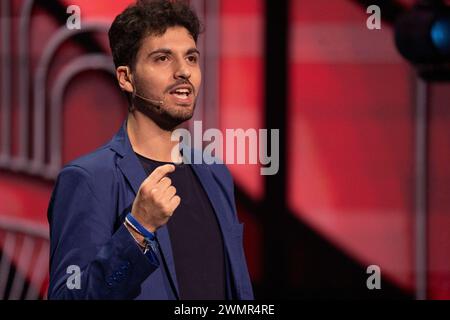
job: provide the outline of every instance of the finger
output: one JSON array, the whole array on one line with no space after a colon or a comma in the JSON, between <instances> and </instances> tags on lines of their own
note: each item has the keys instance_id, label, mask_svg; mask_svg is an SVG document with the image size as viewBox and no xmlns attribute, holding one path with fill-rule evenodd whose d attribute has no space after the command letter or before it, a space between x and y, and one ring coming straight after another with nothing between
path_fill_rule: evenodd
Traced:
<instances>
[{"instance_id":1,"label":"finger","mask_svg":"<svg viewBox=\"0 0 450 320\"><path fill-rule=\"evenodd\" d=\"M144 183L154 184L158 183L161 179L169 173L174 171L175 170L175 166L171 164L166 164L156 168L146 179Z\"/></svg>"},{"instance_id":2,"label":"finger","mask_svg":"<svg viewBox=\"0 0 450 320\"><path fill-rule=\"evenodd\" d=\"M164 198L168 200L169 201L175 196L176 192L176 188L173 186L169 186L166 190L164 194Z\"/></svg>"},{"instance_id":3,"label":"finger","mask_svg":"<svg viewBox=\"0 0 450 320\"><path fill-rule=\"evenodd\" d=\"M172 197L170 201L171 210L174 211L179 205L181 201L181 198L177 195L176 195Z\"/></svg>"},{"instance_id":4,"label":"finger","mask_svg":"<svg viewBox=\"0 0 450 320\"><path fill-rule=\"evenodd\" d=\"M173 196L176 192L176 188L171 184L171 179L167 177L162 178L159 183L152 189L154 193L154 199L156 199L165 203L169 201ZM170 192L167 191L170 190Z\"/></svg>"},{"instance_id":5,"label":"finger","mask_svg":"<svg viewBox=\"0 0 450 320\"><path fill-rule=\"evenodd\" d=\"M158 189L159 190L164 191L169 187L173 184L172 183L171 179L167 177L163 177L154 187Z\"/></svg>"}]
</instances>

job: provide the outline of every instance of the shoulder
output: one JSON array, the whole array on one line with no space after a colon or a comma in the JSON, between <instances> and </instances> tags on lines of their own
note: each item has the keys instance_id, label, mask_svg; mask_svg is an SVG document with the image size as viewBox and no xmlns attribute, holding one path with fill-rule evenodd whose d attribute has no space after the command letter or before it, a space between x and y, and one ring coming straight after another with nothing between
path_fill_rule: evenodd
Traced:
<instances>
[{"instance_id":1,"label":"shoulder","mask_svg":"<svg viewBox=\"0 0 450 320\"><path fill-rule=\"evenodd\" d=\"M92 152L82 156L72 161L65 165L59 174L58 179L59 182L78 181L86 182L92 191L100 189L114 182L114 178L116 177L116 167L117 155L107 144Z\"/></svg>"},{"instance_id":2,"label":"shoulder","mask_svg":"<svg viewBox=\"0 0 450 320\"><path fill-rule=\"evenodd\" d=\"M109 147L109 143L103 146L92 152L75 159L68 163L65 167L78 167L92 174L101 172L107 170L111 167L115 165L116 153Z\"/></svg>"}]
</instances>

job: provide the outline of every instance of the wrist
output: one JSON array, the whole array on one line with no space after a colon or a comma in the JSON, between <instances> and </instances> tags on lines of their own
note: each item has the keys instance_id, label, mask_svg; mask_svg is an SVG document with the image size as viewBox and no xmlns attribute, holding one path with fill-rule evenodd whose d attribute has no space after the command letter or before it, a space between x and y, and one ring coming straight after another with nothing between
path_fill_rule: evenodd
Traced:
<instances>
[{"instance_id":1,"label":"wrist","mask_svg":"<svg viewBox=\"0 0 450 320\"><path fill-rule=\"evenodd\" d=\"M135 214L130 211L129 214L133 216L131 217L134 218L134 221L141 226L152 233L153 233L158 229L153 226L149 225L141 220L138 215ZM134 224L136 224L135 222Z\"/></svg>"},{"instance_id":2,"label":"wrist","mask_svg":"<svg viewBox=\"0 0 450 320\"><path fill-rule=\"evenodd\" d=\"M148 228L139 222L134 216L131 212L129 213L128 213L125 219L125 220L129 225L132 228L138 233L142 235L146 240L154 240L155 238L155 228Z\"/></svg>"},{"instance_id":3,"label":"wrist","mask_svg":"<svg viewBox=\"0 0 450 320\"><path fill-rule=\"evenodd\" d=\"M137 232L125 221L124 224L127 229L130 233L131 235L134 239L137 244L143 249L146 247L146 243L144 238L141 234Z\"/></svg>"},{"instance_id":4,"label":"wrist","mask_svg":"<svg viewBox=\"0 0 450 320\"><path fill-rule=\"evenodd\" d=\"M145 246L144 253L148 251L149 247L154 251L156 252L158 246L156 236L155 234L147 229L137 221L134 217L130 211L125 218L125 222L130 228L134 232L138 234L143 238L144 246Z\"/></svg>"}]
</instances>

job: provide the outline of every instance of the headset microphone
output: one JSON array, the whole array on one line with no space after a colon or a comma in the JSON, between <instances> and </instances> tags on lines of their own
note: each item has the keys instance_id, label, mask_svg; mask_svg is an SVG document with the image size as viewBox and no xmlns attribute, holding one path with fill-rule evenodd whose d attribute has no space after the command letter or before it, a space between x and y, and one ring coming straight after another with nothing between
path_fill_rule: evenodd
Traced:
<instances>
[{"instance_id":1,"label":"headset microphone","mask_svg":"<svg viewBox=\"0 0 450 320\"><path fill-rule=\"evenodd\" d=\"M133 96L134 96L139 98L145 101L162 106L163 104L164 106L164 100L148 99L150 98L145 97L140 95L135 92L134 91Z\"/></svg>"},{"instance_id":2,"label":"headset microphone","mask_svg":"<svg viewBox=\"0 0 450 320\"><path fill-rule=\"evenodd\" d=\"M133 93L132 91L133 101L135 97L137 97L145 101L161 106L163 106L165 101L164 102L164 97L163 100L151 99L148 98L140 95L136 93L136 88L134 84L132 79L129 76L130 69L127 67L127 71L126 75L127 77L131 82L133 86Z\"/></svg>"}]
</instances>

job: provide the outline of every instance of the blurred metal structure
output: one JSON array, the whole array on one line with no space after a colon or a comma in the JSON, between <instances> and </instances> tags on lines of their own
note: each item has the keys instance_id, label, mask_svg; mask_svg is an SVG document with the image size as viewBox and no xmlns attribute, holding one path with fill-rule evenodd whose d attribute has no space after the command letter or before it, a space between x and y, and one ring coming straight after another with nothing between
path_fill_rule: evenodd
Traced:
<instances>
[{"instance_id":1,"label":"blurred metal structure","mask_svg":"<svg viewBox=\"0 0 450 320\"><path fill-rule=\"evenodd\" d=\"M53 141L60 144L56 146L50 144L51 141L45 141L45 130L46 126L45 111L49 104L49 100L53 101L57 100L54 96L47 97L48 90L46 85L50 67L56 51L66 41L80 33L92 32L107 33L109 26L109 22L103 22L85 23L82 29L69 30L65 26L60 28L50 39L44 48L43 53L39 60L34 81L34 123L33 144L34 154L32 158L31 165L27 166L29 173L36 174L40 174L47 178L55 178L61 168L61 140ZM103 59L98 68L91 63L85 65L77 59L79 65L73 66L75 62L71 62L71 68L77 69L77 73L88 70L104 69L104 60L109 61L109 66L108 71L114 76L114 69L112 59L104 54ZM56 123L50 125L50 139L57 136L61 136L61 117L51 119ZM46 164L45 157L45 152L51 147L50 162ZM54 108L62 109L62 105ZM59 85L57 81L55 86ZM53 131L54 128L59 131ZM66 81L66 85L70 84ZM62 103L62 99L58 100Z\"/></svg>"},{"instance_id":2,"label":"blurred metal structure","mask_svg":"<svg viewBox=\"0 0 450 320\"><path fill-rule=\"evenodd\" d=\"M0 167L13 171L17 171L50 179L54 179L62 167L60 142L61 130L61 117L53 117L50 126L50 141L46 141L45 136L46 121L45 114L49 101L58 101L62 104L62 99L52 96L47 97L47 76L50 71L51 63L57 49L77 34L89 32L101 32L106 33L109 27L109 22L85 23L82 30L70 30L62 26L48 41L39 60L35 75L29 76L29 70L24 70L24 66L19 66L19 83L18 81L20 107L19 114L20 121L19 128L19 154L14 156L11 152L11 141L12 137L11 118L12 107L10 94L11 90L10 85L12 77L10 61L4 61L2 67L2 96L4 95L2 103L2 147L0 157ZM96 69L105 70L113 75L114 71L112 59L108 55L103 55L102 60L98 67L91 63L85 64L78 60L78 65L70 64L70 68L75 69L79 73L83 71ZM22 98L28 95L28 87L33 86L34 99L33 108L34 112L33 123L33 139L32 144L33 152L32 156L26 152L30 149L29 132L29 118L31 105L28 98ZM20 65L28 66L30 58L27 52L27 47L22 40L19 44L20 60ZM21 17L22 25L29 25L29 7ZM5 41L4 52L4 57L10 56L11 49ZM28 30L20 28L24 35L19 35L19 40L29 36ZM65 90L69 83L65 81L66 87L50 92L55 93ZM45 160L45 153L50 151L50 161ZM62 109L62 106L54 106L55 109ZM10 29L1 29L6 33ZM6 38L11 37L7 34ZM109 68L105 67L109 64Z\"/></svg>"},{"instance_id":3,"label":"blurred metal structure","mask_svg":"<svg viewBox=\"0 0 450 320\"><path fill-rule=\"evenodd\" d=\"M40 225L23 220L0 217L0 242L1 246L0 267L0 300L16 300L20 299L33 300L45 297L47 283L49 252L49 241L47 228Z\"/></svg>"},{"instance_id":4,"label":"blurred metal structure","mask_svg":"<svg viewBox=\"0 0 450 320\"><path fill-rule=\"evenodd\" d=\"M1 135L0 146L0 166L10 166L11 150L11 143L10 139L11 125L11 84L10 80L12 76L11 63L11 50L10 46L11 28L11 24L10 13L11 15L10 1L1 1L1 27L0 29L2 42L1 43L1 52L4 52L1 56L1 90L0 110L2 117L0 131Z\"/></svg>"},{"instance_id":5,"label":"blurred metal structure","mask_svg":"<svg viewBox=\"0 0 450 320\"><path fill-rule=\"evenodd\" d=\"M416 300L425 300L427 297L427 268L428 245L427 236L428 216L427 212L428 198L427 188L428 170L428 131L429 85L424 80L417 78L416 90L415 131L415 153L416 169L415 198L415 237L416 255L415 259L416 277Z\"/></svg>"}]
</instances>

